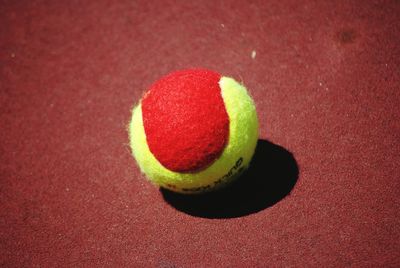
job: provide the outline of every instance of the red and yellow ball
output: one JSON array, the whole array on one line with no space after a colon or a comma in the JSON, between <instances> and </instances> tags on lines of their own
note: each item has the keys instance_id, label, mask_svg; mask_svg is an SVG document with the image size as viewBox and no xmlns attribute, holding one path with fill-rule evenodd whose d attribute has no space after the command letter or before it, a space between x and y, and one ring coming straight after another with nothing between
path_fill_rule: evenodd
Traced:
<instances>
[{"instance_id":1,"label":"red and yellow ball","mask_svg":"<svg viewBox=\"0 0 400 268\"><path fill-rule=\"evenodd\" d=\"M258 122L255 106L245 87L231 78L223 76L216 72L203 69L193 69L174 72L165 76L153 84L133 111L129 129L130 144L132 152L141 170L151 182L161 187L177 192L189 194L211 191L226 185L240 175L249 165L255 150L258 138Z\"/></svg>"}]
</instances>

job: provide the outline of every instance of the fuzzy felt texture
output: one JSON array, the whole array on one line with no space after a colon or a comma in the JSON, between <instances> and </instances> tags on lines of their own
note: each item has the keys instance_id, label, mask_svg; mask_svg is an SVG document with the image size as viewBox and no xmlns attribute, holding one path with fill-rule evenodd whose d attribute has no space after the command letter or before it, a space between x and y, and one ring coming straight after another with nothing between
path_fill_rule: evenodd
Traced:
<instances>
[{"instance_id":1,"label":"fuzzy felt texture","mask_svg":"<svg viewBox=\"0 0 400 268\"><path fill-rule=\"evenodd\" d=\"M173 171L180 172L194 172L205 168L220 156L227 142L229 131L229 120L218 83L221 75L215 72L207 70L194 69L174 72L162 78L152 85L142 101L142 113L145 132L150 150L162 165Z\"/></svg>"},{"instance_id":2,"label":"fuzzy felt texture","mask_svg":"<svg viewBox=\"0 0 400 268\"><path fill-rule=\"evenodd\" d=\"M248 94L246 88L231 78L226 77L222 77L219 83L223 99L230 121L229 130L229 141L222 153L222 155L207 168L196 173L181 173L172 171L164 167L152 153L146 141L146 135L143 122L142 109L142 103L134 108L132 118L129 129L130 144L133 154L143 173L147 175L148 179L157 185L178 192L190 194L210 191L223 186L235 179L249 164L254 153L258 137L258 121L255 106L252 99Z\"/></svg>"}]
</instances>

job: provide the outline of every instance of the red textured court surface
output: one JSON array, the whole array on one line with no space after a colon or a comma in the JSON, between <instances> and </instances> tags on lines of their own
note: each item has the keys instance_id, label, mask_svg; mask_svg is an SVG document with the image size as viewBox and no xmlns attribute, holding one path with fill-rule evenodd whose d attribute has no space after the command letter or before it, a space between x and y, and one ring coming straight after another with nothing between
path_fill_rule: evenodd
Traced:
<instances>
[{"instance_id":1,"label":"red textured court surface","mask_svg":"<svg viewBox=\"0 0 400 268\"><path fill-rule=\"evenodd\" d=\"M400 1L102 1L20 1L2 0L0 7L0 266L7 267L374 267L400 267ZM255 101L259 115L261 135L252 167L232 189L206 197L185 198L157 189L144 179L129 151L127 127L132 107L155 80L172 71L192 67L203 67L237 79L247 86Z\"/></svg>"}]
</instances>

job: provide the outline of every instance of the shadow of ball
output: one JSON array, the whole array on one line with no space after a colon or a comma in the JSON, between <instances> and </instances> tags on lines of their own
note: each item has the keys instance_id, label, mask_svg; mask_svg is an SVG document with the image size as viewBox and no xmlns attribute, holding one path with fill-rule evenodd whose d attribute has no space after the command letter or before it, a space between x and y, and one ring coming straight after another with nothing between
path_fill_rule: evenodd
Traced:
<instances>
[{"instance_id":1,"label":"shadow of ball","mask_svg":"<svg viewBox=\"0 0 400 268\"><path fill-rule=\"evenodd\" d=\"M165 201L178 210L193 216L208 218L232 218L246 216L258 212L275 204L281 200L290 193L297 181L299 172L296 160L291 153L282 147L265 140L258 140L256 150L252 161L247 171L237 180L224 189L209 193L196 195L184 195L166 190L162 188L160 190Z\"/></svg>"}]
</instances>

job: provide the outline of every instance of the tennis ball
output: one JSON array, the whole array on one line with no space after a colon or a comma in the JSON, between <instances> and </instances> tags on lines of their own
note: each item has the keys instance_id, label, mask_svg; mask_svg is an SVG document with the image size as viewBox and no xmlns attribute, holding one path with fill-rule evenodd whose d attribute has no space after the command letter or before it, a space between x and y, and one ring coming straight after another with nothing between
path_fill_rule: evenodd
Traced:
<instances>
[{"instance_id":1,"label":"tennis ball","mask_svg":"<svg viewBox=\"0 0 400 268\"><path fill-rule=\"evenodd\" d=\"M258 138L258 122L255 106L245 87L231 78L222 76L218 72L202 69L193 69L174 72L165 76L153 84L132 112L132 118L128 128L131 150L142 172L146 174L149 180L159 186L177 192L191 194L211 191L226 185L240 175L248 166L254 153Z\"/></svg>"}]
</instances>

